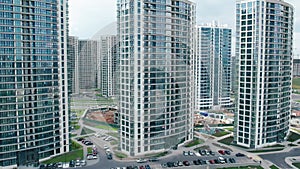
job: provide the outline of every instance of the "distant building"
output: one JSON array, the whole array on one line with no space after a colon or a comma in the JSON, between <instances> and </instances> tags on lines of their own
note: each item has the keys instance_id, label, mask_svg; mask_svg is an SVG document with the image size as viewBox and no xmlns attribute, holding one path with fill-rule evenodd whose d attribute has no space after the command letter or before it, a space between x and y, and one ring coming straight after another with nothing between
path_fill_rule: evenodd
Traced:
<instances>
[{"instance_id":1,"label":"distant building","mask_svg":"<svg viewBox=\"0 0 300 169\"><path fill-rule=\"evenodd\" d=\"M289 133L291 110L291 91L292 63L293 41L293 30L294 10L293 6L281 0L238 0L236 6L237 40L236 55L239 61L238 78L239 83L238 86L237 111L235 118L235 141L238 145L250 148L258 148L276 144L286 140Z\"/></svg>"},{"instance_id":2,"label":"distant building","mask_svg":"<svg viewBox=\"0 0 300 169\"><path fill-rule=\"evenodd\" d=\"M99 72L99 69L98 69L100 61L100 58L98 54L99 52L99 42L95 40L79 40L78 47L78 74L79 88L80 92L84 92L84 91L97 88L97 80Z\"/></svg>"},{"instance_id":3,"label":"distant building","mask_svg":"<svg viewBox=\"0 0 300 169\"><path fill-rule=\"evenodd\" d=\"M115 96L116 92L116 76L117 56L117 36L115 35L109 35L105 36L101 36L100 43L99 41L100 49L100 55L101 59L100 64L100 83L99 87L101 90L101 94L104 96L108 97Z\"/></svg>"},{"instance_id":4,"label":"distant building","mask_svg":"<svg viewBox=\"0 0 300 169\"><path fill-rule=\"evenodd\" d=\"M193 53L193 38L195 26L195 19L196 5L192 2L187 0L167 1L145 1L135 0L127 1L117 0L118 26L118 39L120 43L119 51L120 61L120 75L118 80L120 84L119 110L120 128L120 147L121 151L131 156L135 156L161 152L168 150L173 147L193 139L193 110L194 106L193 87L193 67L192 63Z\"/></svg>"},{"instance_id":5,"label":"distant building","mask_svg":"<svg viewBox=\"0 0 300 169\"><path fill-rule=\"evenodd\" d=\"M196 110L210 109L214 107L225 107L231 104L230 98L231 86L231 73L231 44L232 30L223 25L218 25L216 22L215 23L197 26L197 34L195 54L195 62L194 60L195 68L195 95L196 97L195 102Z\"/></svg>"},{"instance_id":6,"label":"distant building","mask_svg":"<svg viewBox=\"0 0 300 169\"><path fill-rule=\"evenodd\" d=\"M299 77L300 75L300 59L295 59L294 57L293 62L293 76L295 77Z\"/></svg>"},{"instance_id":7,"label":"distant building","mask_svg":"<svg viewBox=\"0 0 300 169\"><path fill-rule=\"evenodd\" d=\"M78 62L79 57L79 53L78 49L79 45L79 41L78 37L73 36L69 36L68 39L68 67L69 85L69 89L73 95L73 93L79 93L79 78L78 72L79 66L78 68L79 60Z\"/></svg>"},{"instance_id":8,"label":"distant building","mask_svg":"<svg viewBox=\"0 0 300 169\"><path fill-rule=\"evenodd\" d=\"M22 0L1 0L0 5L0 89L0 169L22 168L22 166L38 165L42 161L62 154L69 151L70 140L69 135L68 77L67 60L68 15L68 0L40 0L36 1Z\"/></svg>"}]
</instances>

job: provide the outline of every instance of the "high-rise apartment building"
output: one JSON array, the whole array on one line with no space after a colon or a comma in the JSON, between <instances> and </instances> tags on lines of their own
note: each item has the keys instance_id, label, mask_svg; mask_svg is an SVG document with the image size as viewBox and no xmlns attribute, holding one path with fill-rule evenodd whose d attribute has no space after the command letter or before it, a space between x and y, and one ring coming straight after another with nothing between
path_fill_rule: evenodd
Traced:
<instances>
[{"instance_id":1,"label":"high-rise apartment building","mask_svg":"<svg viewBox=\"0 0 300 169\"><path fill-rule=\"evenodd\" d=\"M79 45L79 41L78 37L73 36L69 36L68 39L68 65L69 83L69 89L71 92L72 93L79 93L79 70L78 66L79 62L79 53L78 49Z\"/></svg>"},{"instance_id":2,"label":"high-rise apartment building","mask_svg":"<svg viewBox=\"0 0 300 169\"><path fill-rule=\"evenodd\" d=\"M102 36L101 35L99 44L100 48L100 76L100 83L99 87L101 90L101 94L104 96L108 97L115 96L116 92L116 85L115 87L116 81L116 76L117 56L117 45L118 47L117 40L117 36L115 35L105 35L107 36Z\"/></svg>"},{"instance_id":3,"label":"high-rise apartment building","mask_svg":"<svg viewBox=\"0 0 300 169\"><path fill-rule=\"evenodd\" d=\"M68 100L67 53L68 19L67 21L68 0L46 0L32 1L24 0L20 1L6 0L0 2L0 111L0 168L11 168L36 163L44 159L64 153L69 151Z\"/></svg>"},{"instance_id":4,"label":"high-rise apartment building","mask_svg":"<svg viewBox=\"0 0 300 169\"><path fill-rule=\"evenodd\" d=\"M119 80L120 86L119 106L120 120L120 147L123 152L132 156L164 151L171 147L187 141L193 139L193 68L192 62L193 52L193 35L195 27L195 4L188 0L179 0L157 1L147 0L143 1L137 0L118 0L117 4L118 20L118 39L120 43L119 51L120 63L120 76Z\"/></svg>"},{"instance_id":5,"label":"high-rise apartment building","mask_svg":"<svg viewBox=\"0 0 300 169\"><path fill-rule=\"evenodd\" d=\"M80 92L84 92L84 91L97 88L97 83L98 71L99 59L98 55L99 45L98 41L94 40L79 40L78 47L78 78L79 88Z\"/></svg>"},{"instance_id":6,"label":"high-rise apartment building","mask_svg":"<svg viewBox=\"0 0 300 169\"><path fill-rule=\"evenodd\" d=\"M197 34L196 37L195 58L194 62L195 66L195 106L196 110L210 109L215 108L225 107L231 104L230 98L231 86L231 41L232 31L224 25L218 25L215 21L214 23L197 26L196 30Z\"/></svg>"},{"instance_id":7,"label":"high-rise apartment building","mask_svg":"<svg viewBox=\"0 0 300 169\"><path fill-rule=\"evenodd\" d=\"M239 82L238 86L237 111L235 123L235 141L238 145L251 148L258 148L278 143L286 139L289 132L289 123L291 111L291 87L292 65L293 35L293 6L281 0L238 0L236 6L237 42L236 54L239 66L238 78Z\"/></svg>"}]
</instances>

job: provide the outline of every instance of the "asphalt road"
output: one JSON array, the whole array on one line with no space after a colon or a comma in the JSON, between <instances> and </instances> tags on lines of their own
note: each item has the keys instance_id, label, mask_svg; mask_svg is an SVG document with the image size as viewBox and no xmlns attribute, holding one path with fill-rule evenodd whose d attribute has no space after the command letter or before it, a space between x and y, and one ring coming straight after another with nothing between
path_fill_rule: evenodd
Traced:
<instances>
[{"instance_id":1,"label":"asphalt road","mask_svg":"<svg viewBox=\"0 0 300 169\"><path fill-rule=\"evenodd\" d=\"M261 155L259 155L260 157L266 160L268 160L275 164L279 167L285 169L292 169L292 167L288 165L285 161L286 156L287 157L300 156L300 148L297 148L293 149L289 152L276 153Z\"/></svg>"},{"instance_id":2,"label":"asphalt road","mask_svg":"<svg viewBox=\"0 0 300 169\"><path fill-rule=\"evenodd\" d=\"M107 159L104 151L102 148L98 147L99 153L99 161L95 165L83 167L81 168L86 169L109 169L118 167L135 166L139 166L148 164L153 168L158 169L156 168L161 168L161 164L164 163L169 162L184 161L186 160L190 162L191 166L187 167L183 167L186 168L190 168L188 169L197 168L201 168L199 164L197 167L193 164L192 163L193 160L199 159L208 160L212 159L216 159L220 156L219 154L215 152L217 154L214 156L205 156L201 157L193 156L185 156L181 153L182 154L176 154L172 156L160 159L160 160L156 162L138 163L134 161L121 161L109 160ZM245 157L235 157L234 155L228 156L229 155L225 155L222 157L228 158L233 157L236 161L236 162L240 164L249 163L253 163L253 161ZM218 164L212 166L216 166L221 167L230 166L230 164ZM203 168L207 168L208 164L201 167ZM176 167L179 168L184 168L182 167ZM213 165L208 165L211 166Z\"/></svg>"}]
</instances>

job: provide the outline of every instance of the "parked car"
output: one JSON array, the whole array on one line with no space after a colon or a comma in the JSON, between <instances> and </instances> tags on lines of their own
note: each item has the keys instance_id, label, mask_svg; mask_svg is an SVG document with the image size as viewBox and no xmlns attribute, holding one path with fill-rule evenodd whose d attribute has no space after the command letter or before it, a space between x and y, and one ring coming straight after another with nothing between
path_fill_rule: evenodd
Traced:
<instances>
[{"instance_id":1,"label":"parked car","mask_svg":"<svg viewBox=\"0 0 300 169\"><path fill-rule=\"evenodd\" d=\"M93 159L93 155L92 154L88 154L87 156L87 160L92 160Z\"/></svg>"},{"instance_id":2,"label":"parked car","mask_svg":"<svg viewBox=\"0 0 300 169\"><path fill-rule=\"evenodd\" d=\"M112 158L112 154L107 154L106 157L107 155L107 159L111 160Z\"/></svg>"},{"instance_id":3,"label":"parked car","mask_svg":"<svg viewBox=\"0 0 300 169\"><path fill-rule=\"evenodd\" d=\"M137 163L143 163L147 162L147 160L142 158L138 158L140 159L136 160Z\"/></svg>"},{"instance_id":4,"label":"parked car","mask_svg":"<svg viewBox=\"0 0 300 169\"><path fill-rule=\"evenodd\" d=\"M225 150L225 154L230 155L231 153L229 150Z\"/></svg>"},{"instance_id":5,"label":"parked car","mask_svg":"<svg viewBox=\"0 0 300 169\"><path fill-rule=\"evenodd\" d=\"M215 164L215 162L212 158L212 160L209 160L210 164Z\"/></svg>"},{"instance_id":6,"label":"parked car","mask_svg":"<svg viewBox=\"0 0 300 169\"><path fill-rule=\"evenodd\" d=\"M210 155L214 156L216 154L214 152L210 150L209 153Z\"/></svg>"},{"instance_id":7,"label":"parked car","mask_svg":"<svg viewBox=\"0 0 300 169\"><path fill-rule=\"evenodd\" d=\"M177 161L178 166L183 166L183 162L179 161Z\"/></svg>"},{"instance_id":8,"label":"parked car","mask_svg":"<svg viewBox=\"0 0 300 169\"><path fill-rule=\"evenodd\" d=\"M190 165L189 161L183 161L183 165L188 166Z\"/></svg>"},{"instance_id":9,"label":"parked car","mask_svg":"<svg viewBox=\"0 0 300 169\"><path fill-rule=\"evenodd\" d=\"M236 157L244 157L245 155L246 154L238 153L237 152Z\"/></svg>"},{"instance_id":10,"label":"parked car","mask_svg":"<svg viewBox=\"0 0 300 169\"><path fill-rule=\"evenodd\" d=\"M225 158L220 156L219 158L218 156L218 159L221 164L225 164L226 162L225 163Z\"/></svg>"},{"instance_id":11,"label":"parked car","mask_svg":"<svg viewBox=\"0 0 300 169\"><path fill-rule=\"evenodd\" d=\"M189 152L185 151L183 151L183 155L186 156L190 155L189 154Z\"/></svg>"},{"instance_id":12,"label":"parked car","mask_svg":"<svg viewBox=\"0 0 300 169\"><path fill-rule=\"evenodd\" d=\"M146 166L145 164L145 169L151 169L151 167L147 164Z\"/></svg>"},{"instance_id":13,"label":"parked car","mask_svg":"<svg viewBox=\"0 0 300 169\"><path fill-rule=\"evenodd\" d=\"M92 145L94 144L90 141L83 143L86 145Z\"/></svg>"},{"instance_id":14,"label":"parked car","mask_svg":"<svg viewBox=\"0 0 300 169\"><path fill-rule=\"evenodd\" d=\"M80 160L76 160L75 165L76 166L81 166L81 164Z\"/></svg>"},{"instance_id":15,"label":"parked car","mask_svg":"<svg viewBox=\"0 0 300 169\"><path fill-rule=\"evenodd\" d=\"M44 164L40 164L39 169L45 169L46 167L46 165Z\"/></svg>"},{"instance_id":16,"label":"parked car","mask_svg":"<svg viewBox=\"0 0 300 169\"><path fill-rule=\"evenodd\" d=\"M154 162L159 161L159 159L154 157L153 158L149 158L148 162L149 161L150 162Z\"/></svg>"},{"instance_id":17,"label":"parked car","mask_svg":"<svg viewBox=\"0 0 300 169\"><path fill-rule=\"evenodd\" d=\"M83 141L84 139L85 138L81 137L76 140L78 141Z\"/></svg>"},{"instance_id":18,"label":"parked car","mask_svg":"<svg viewBox=\"0 0 300 169\"><path fill-rule=\"evenodd\" d=\"M98 159L97 155L93 155L93 159Z\"/></svg>"},{"instance_id":19,"label":"parked car","mask_svg":"<svg viewBox=\"0 0 300 169\"><path fill-rule=\"evenodd\" d=\"M197 161L199 160L195 160L193 161L194 165L199 165L201 164Z\"/></svg>"},{"instance_id":20,"label":"parked car","mask_svg":"<svg viewBox=\"0 0 300 169\"><path fill-rule=\"evenodd\" d=\"M192 151L188 151L189 156L194 156L194 153Z\"/></svg>"},{"instance_id":21,"label":"parked car","mask_svg":"<svg viewBox=\"0 0 300 169\"><path fill-rule=\"evenodd\" d=\"M63 163L62 162L58 162L57 164L57 168L63 168Z\"/></svg>"},{"instance_id":22,"label":"parked car","mask_svg":"<svg viewBox=\"0 0 300 169\"><path fill-rule=\"evenodd\" d=\"M229 158L229 162L232 163L236 163L235 159L233 158Z\"/></svg>"},{"instance_id":23,"label":"parked car","mask_svg":"<svg viewBox=\"0 0 300 169\"><path fill-rule=\"evenodd\" d=\"M221 155L225 155L225 151L223 150L218 150L218 151Z\"/></svg>"},{"instance_id":24,"label":"parked car","mask_svg":"<svg viewBox=\"0 0 300 169\"><path fill-rule=\"evenodd\" d=\"M69 167L75 167L75 161L73 160L72 159L69 163Z\"/></svg>"},{"instance_id":25,"label":"parked car","mask_svg":"<svg viewBox=\"0 0 300 169\"><path fill-rule=\"evenodd\" d=\"M82 160L80 161L81 165L82 166L86 166L87 164L88 163L84 160Z\"/></svg>"}]
</instances>

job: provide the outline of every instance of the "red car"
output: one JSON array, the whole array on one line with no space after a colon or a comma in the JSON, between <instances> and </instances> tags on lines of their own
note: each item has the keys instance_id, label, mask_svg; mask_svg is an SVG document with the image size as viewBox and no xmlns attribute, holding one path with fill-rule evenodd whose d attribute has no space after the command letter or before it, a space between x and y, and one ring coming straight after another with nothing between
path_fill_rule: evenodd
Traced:
<instances>
[{"instance_id":1,"label":"red car","mask_svg":"<svg viewBox=\"0 0 300 169\"><path fill-rule=\"evenodd\" d=\"M209 160L210 164L215 164L215 161L213 160Z\"/></svg>"},{"instance_id":2,"label":"red car","mask_svg":"<svg viewBox=\"0 0 300 169\"><path fill-rule=\"evenodd\" d=\"M223 150L219 150L218 152L223 155L225 155L225 151Z\"/></svg>"}]
</instances>

